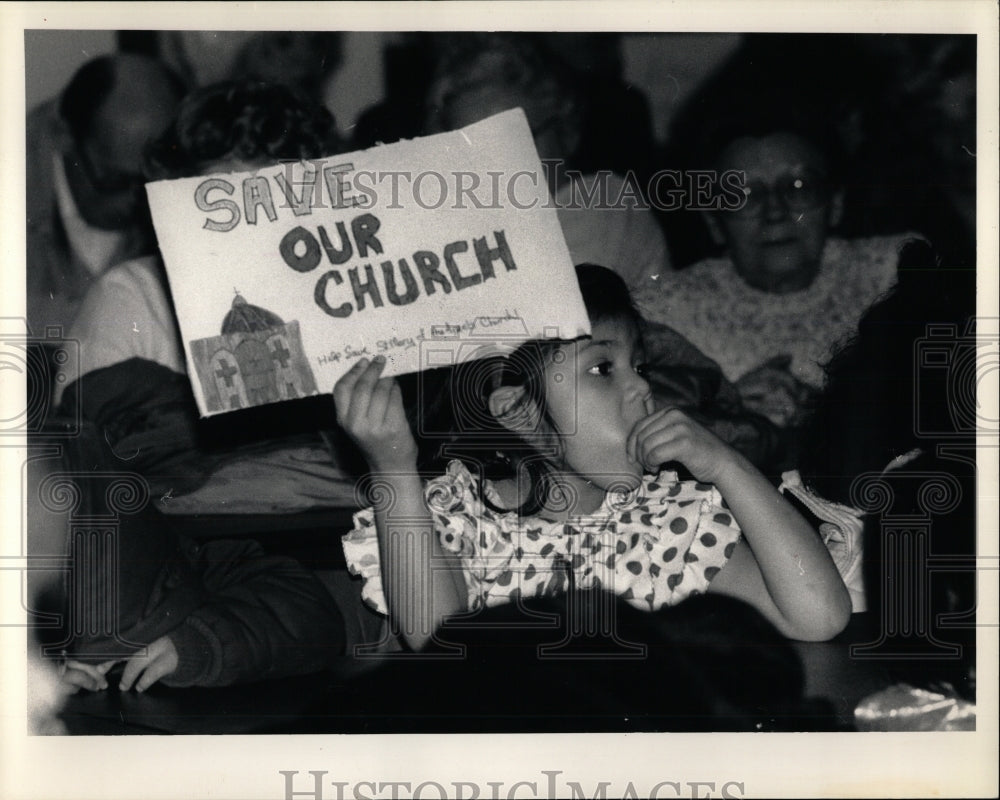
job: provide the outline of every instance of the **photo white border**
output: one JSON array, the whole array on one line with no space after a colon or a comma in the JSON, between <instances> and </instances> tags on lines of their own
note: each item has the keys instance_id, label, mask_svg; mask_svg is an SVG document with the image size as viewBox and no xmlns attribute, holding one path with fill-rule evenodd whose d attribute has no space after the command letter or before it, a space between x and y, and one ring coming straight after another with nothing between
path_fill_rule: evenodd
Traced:
<instances>
[{"instance_id":1,"label":"photo white border","mask_svg":"<svg viewBox=\"0 0 1000 800\"><path fill-rule=\"evenodd\" d=\"M434 781L447 787L453 781L478 782L482 797L490 797L487 781L503 781L502 797L516 781L538 781L538 796L544 796L545 770L561 770L560 782L577 780L590 795L600 781L611 781L607 796L619 795L631 780L640 796L659 781L715 781L717 788L728 781L742 782L745 797L846 797L995 796L997 791L997 450L986 447L979 452L980 511L979 552L984 569L979 572L978 725L977 733L920 734L700 734L405 736L28 737L25 722L25 629L0 627L0 718L3 726L0 759L0 796L7 798L203 798L285 798L282 770L327 771L324 797L337 797L330 781ZM846 2L775 0L768 2L563 2L442 3L0 3L0 77L4 115L0 135L0 264L0 316L23 316L24 211L24 28L185 29L477 30L494 28L689 32L818 31L978 34L978 217L979 317L997 318L997 58L997 11L993 0ZM0 520L3 542L0 559L20 552L22 498L15 497L26 450L2 446L0 450ZM979 383L979 400L997 419L996 374ZM1 398L0 419L10 419L24 401L9 394Z\"/></svg>"}]
</instances>

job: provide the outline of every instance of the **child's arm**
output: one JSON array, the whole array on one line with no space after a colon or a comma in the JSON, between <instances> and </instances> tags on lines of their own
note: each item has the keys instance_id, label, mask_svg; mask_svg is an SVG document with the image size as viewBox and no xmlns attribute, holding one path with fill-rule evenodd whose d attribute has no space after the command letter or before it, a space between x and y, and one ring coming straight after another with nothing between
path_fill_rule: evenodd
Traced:
<instances>
[{"instance_id":1,"label":"child's arm","mask_svg":"<svg viewBox=\"0 0 1000 800\"><path fill-rule=\"evenodd\" d=\"M801 640L826 640L843 630L851 613L850 596L826 548L814 530L751 463L677 409L662 409L636 424L628 440L628 454L652 470L667 461L679 461L700 481L714 483L728 504L745 538L710 585L711 590L743 599L756 607L785 635Z\"/></svg>"},{"instance_id":2,"label":"child's arm","mask_svg":"<svg viewBox=\"0 0 1000 800\"><path fill-rule=\"evenodd\" d=\"M376 481L388 490L384 499L375 502L375 521L379 537L383 584L391 616L396 622L408 645L415 650L423 646L444 617L465 610L467 606L465 585L457 559L443 550L435 533L431 516L424 499L424 488L417 471L417 447L405 416L400 388L394 379L379 377L385 364L384 358L377 357L370 363L362 358L336 383L334 394L338 422L364 453ZM449 570L431 570L431 560L449 563Z\"/></svg>"}]
</instances>

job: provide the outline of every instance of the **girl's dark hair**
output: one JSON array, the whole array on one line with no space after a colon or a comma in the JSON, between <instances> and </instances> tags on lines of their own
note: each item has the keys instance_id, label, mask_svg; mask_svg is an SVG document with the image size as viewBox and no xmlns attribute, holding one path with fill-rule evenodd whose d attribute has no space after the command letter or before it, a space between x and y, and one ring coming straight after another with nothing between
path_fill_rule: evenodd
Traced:
<instances>
[{"instance_id":1,"label":"girl's dark hair","mask_svg":"<svg viewBox=\"0 0 1000 800\"><path fill-rule=\"evenodd\" d=\"M181 178L199 174L207 163L228 158L237 158L248 162L264 158L272 161L320 158L337 152L339 148L333 117L324 107L296 89L280 84L245 79L236 81L225 81L197 89L185 97L172 124L164 134L148 146L146 154L146 172L151 179Z\"/></svg>"},{"instance_id":2,"label":"girl's dark hair","mask_svg":"<svg viewBox=\"0 0 1000 800\"><path fill-rule=\"evenodd\" d=\"M560 437L548 413L544 388L544 372L555 352L567 340L529 340L505 357L497 356L465 362L455 367L420 373L416 378L418 382L416 403L410 404L417 417L411 421L420 445L420 469L439 474L453 458L463 461L471 472L492 480L527 478L531 489L527 498L515 509L500 509L492 505L485 496L480 482L481 500L499 513L514 510L523 515L535 513L544 507L546 499L559 495L553 473L561 453ZM608 319L624 319L641 331L642 321L623 279L608 268L592 264L580 264L575 269L591 326ZM533 444L525 437L506 428L489 411L489 398L494 391L505 386L524 387L524 396L517 402L521 408L534 406L539 410L537 432L544 438L544 445Z\"/></svg>"}]
</instances>

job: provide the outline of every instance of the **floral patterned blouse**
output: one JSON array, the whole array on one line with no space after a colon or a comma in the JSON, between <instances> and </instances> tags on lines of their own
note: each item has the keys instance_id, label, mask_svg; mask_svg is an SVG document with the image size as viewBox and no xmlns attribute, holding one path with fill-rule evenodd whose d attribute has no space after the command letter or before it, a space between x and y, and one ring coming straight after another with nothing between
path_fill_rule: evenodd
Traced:
<instances>
[{"instance_id":1,"label":"floral patterned blouse","mask_svg":"<svg viewBox=\"0 0 1000 800\"><path fill-rule=\"evenodd\" d=\"M740 277L729 257L708 259L681 270L664 275L655 285L647 285L634 296L645 320L670 326L720 365L727 379L733 382L777 355L791 355L791 373L803 383L821 388L825 376L822 367L838 344L854 333L864 310L896 283L898 256L904 242L920 237L908 234L848 240L832 238L826 242L819 273L808 288L786 294L774 294L750 286Z\"/></svg>"},{"instance_id":2,"label":"floral patterned blouse","mask_svg":"<svg viewBox=\"0 0 1000 800\"><path fill-rule=\"evenodd\" d=\"M703 591L731 556L741 533L717 489L709 485L679 480L673 471L645 477L641 486L629 492L609 492L597 512L557 523L537 517L519 518L516 512L496 513L480 501L477 480L462 462L452 460L445 475L428 482L424 494L443 548L459 557L468 590L469 610L565 591L572 581L577 588L610 590L640 609L656 610ZM382 586L378 543L372 508L354 514L355 528L342 539L349 571L363 578L362 596L366 603L382 614L388 613ZM485 484L486 497L497 506L504 507L491 482Z\"/></svg>"}]
</instances>

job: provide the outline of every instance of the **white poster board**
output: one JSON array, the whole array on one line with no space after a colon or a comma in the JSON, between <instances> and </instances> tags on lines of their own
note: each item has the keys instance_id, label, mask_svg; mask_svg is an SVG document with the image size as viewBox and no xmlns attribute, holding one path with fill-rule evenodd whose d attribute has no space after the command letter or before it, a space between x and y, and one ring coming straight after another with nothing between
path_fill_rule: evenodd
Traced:
<instances>
[{"instance_id":1,"label":"white poster board","mask_svg":"<svg viewBox=\"0 0 1000 800\"><path fill-rule=\"evenodd\" d=\"M171 289L195 396L203 416L329 391L358 358L385 355L388 376L490 355L532 338L575 338L591 331L566 244L524 113L516 108L456 131L309 162L284 163L255 171L160 181L146 186Z\"/></svg>"}]
</instances>

